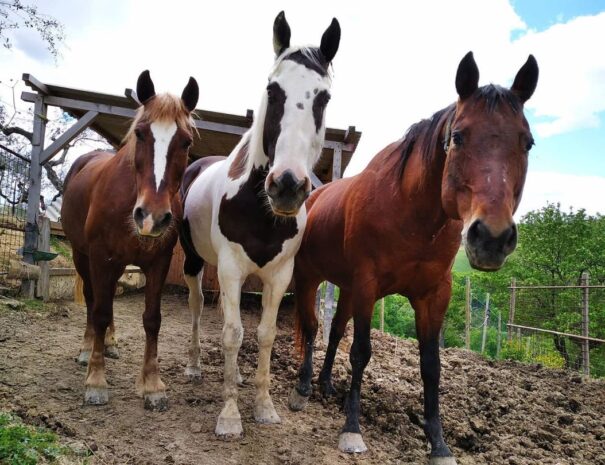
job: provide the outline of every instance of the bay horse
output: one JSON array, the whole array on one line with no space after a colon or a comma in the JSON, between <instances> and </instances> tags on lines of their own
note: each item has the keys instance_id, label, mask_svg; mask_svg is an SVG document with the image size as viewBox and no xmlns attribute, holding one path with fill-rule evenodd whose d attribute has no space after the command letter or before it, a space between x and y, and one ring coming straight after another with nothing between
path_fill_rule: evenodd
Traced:
<instances>
[{"instance_id":1,"label":"bay horse","mask_svg":"<svg viewBox=\"0 0 605 465\"><path fill-rule=\"evenodd\" d=\"M510 90L494 85L478 86L479 72L471 51L460 62L456 76L457 102L412 126L404 137L379 152L361 174L330 183L314 191L307 202L307 225L295 265L295 277L298 334L304 356L299 372L299 381L290 394L289 405L292 410L303 409L311 393L313 344L318 324L314 309L316 291L321 281L328 280L340 287L340 296L319 381L320 390L326 397L335 393L330 376L336 351L350 317L354 319L354 338L350 353L352 381L345 405L346 421L339 438L339 448L347 453L366 451L359 424L361 382L364 370L371 357L370 327L375 300L396 292L408 298L415 311L424 394L425 433L431 445L431 464L449 465L456 463L443 438L438 396L440 375L439 334L451 294L451 269L460 244L464 240L467 256L475 270L497 271L516 246L517 230L512 216L519 204L526 176L528 154L534 142L522 108L537 86L538 64L531 55L518 72Z\"/></svg>"},{"instance_id":2,"label":"bay horse","mask_svg":"<svg viewBox=\"0 0 605 465\"><path fill-rule=\"evenodd\" d=\"M276 16L273 28L273 42L276 58L253 125L228 157L212 157L198 160L188 167L183 183L184 217L180 238L185 253L184 274L189 290L189 306L192 316L192 335L186 374L192 380L201 379L199 324L203 303L201 287L204 262L216 265L224 320L222 339L224 358L224 406L218 418L215 430L217 436L225 439L241 437L243 433L240 413L237 406L238 384L241 380L237 363L237 356L243 337L240 309L241 286L248 275L256 274L263 282L262 315L258 330L259 356L255 382L257 390L253 417L260 423L279 423L280 419L269 394L271 353L276 331L277 312L283 295L291 280L295 254L299 246L305 226L306 214L304 202L311 190L310 172L321 153L325 135L325 111L330 95L331 80L329 66L337 51L340 39L340 26L335 17L323 34L320 47L290 47L290 29L283 11Z\"/></svg>"},{"instance_id":3,"label":"bay horse","mask_svg":"<svg viewBox=\"0 0 605 465\"><path fill-rule=\"evenodd\" d=\"M198 101L199 90L195 78L190 78L180 98L169 94L156 94L149 72L144 70L137 80L137 96L142 103L121 148L116 154L97 151L78 157L67 174L61 214L63 229L72 246L74 264L83 281L83 290L87 308L87 324L79 360L82 364L88 362L86 381L85 403L98 405L108 403L108 391L104 368L104 345L116 346L113 336L113 300L118 280L128 264L138 265L146 276L143 322L146 335L143 369L137 381L137 391L145 398L145 408L163 410L168 407L164 384L160 379L157 355L157 342L161 321L160 304L161 292L170 264L173 249L178 239L178 225L182 217L179 188L187 163L188 153L192 140L193 123L191 115ZM107 334L108 325L112 330Z\"/></svg>"}]
</instances>

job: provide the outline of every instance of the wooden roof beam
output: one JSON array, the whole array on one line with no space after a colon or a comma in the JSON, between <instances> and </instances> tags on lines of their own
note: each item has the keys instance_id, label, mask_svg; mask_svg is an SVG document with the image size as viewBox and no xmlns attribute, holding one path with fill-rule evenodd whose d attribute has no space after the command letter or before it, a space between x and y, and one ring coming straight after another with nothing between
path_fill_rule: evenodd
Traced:
<instances>
[{"instance_id":1,"label":"wooden roof beam","mask_svg":"<svg viewBox=\"0 0 605 465\"><path fill-rule=\"evenodd\" d=\"M50 92L47 86L36 79L35 77L28 73L23 73L22 78L26 85L38 92L44 95L49 95Z\"/></svg>"}]
</instances>

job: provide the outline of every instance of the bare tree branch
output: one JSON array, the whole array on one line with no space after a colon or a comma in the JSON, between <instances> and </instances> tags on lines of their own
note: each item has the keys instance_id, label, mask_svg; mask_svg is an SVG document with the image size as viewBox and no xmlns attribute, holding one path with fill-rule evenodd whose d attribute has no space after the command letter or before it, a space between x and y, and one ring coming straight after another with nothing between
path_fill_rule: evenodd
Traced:
<instances>
[{"instance_id":1,"label":"bare tree branch","mask_svg":"<svg viewBox=\"0 0 605 465\"><path fill-rule=\"evenodd\" d=\"M29 140L31 143L33 140L33 133L22 128L13 126L14 127L4 127L0 126L0 129L1 127L3 133L7 136L9 136L13 134L17 134L22 136Z\"/></svg>"}]
</instances>

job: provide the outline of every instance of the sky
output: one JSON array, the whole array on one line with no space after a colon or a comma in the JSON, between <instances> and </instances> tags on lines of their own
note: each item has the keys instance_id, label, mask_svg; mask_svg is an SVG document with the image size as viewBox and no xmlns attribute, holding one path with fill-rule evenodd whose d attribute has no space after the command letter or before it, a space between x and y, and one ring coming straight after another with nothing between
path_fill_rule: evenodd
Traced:
<instances>
[{"instance_id":1,"label":"sky","mask_svg":"<svg viewBox=\"0 0 605 465\"><path fill-rule=\"evenodd\" d=\"M492 83L508 86L531 52L540 66L540 77L535 95L524 106L537 145L531 150L527 183L517 216L551 202L560 202L564 208L585 208L590 213L605 212L605 127L605 1L577 0L425 0L421 2L401 1L236 1L206 2L173 0L169 2L128 0L39 0L39 9L59 19L65 25L66 39L60 60L54 61L34 32L19 30L13 36L13 50L0 49L0 82L18 78L26 71L44 82L116 94L133 87L140 72L149 68L157 90L180 93L191 74L200 84L200 108L244 115L247 108L257 111L273 59L272 26L276 14L283 8L292 30L292 44L316 45L333 17L337 17L343 30L340 48L333 62L334 77L331 100L326 113L327 126L345 129L352 124L364 134L345 175L357 174L381 148L402 136L411 124L456 101L454 81L458 62L471 49L480 70L480 85ZM7 86L0 86L0 100L10 100Z\"/></svg>"}]
</instances>

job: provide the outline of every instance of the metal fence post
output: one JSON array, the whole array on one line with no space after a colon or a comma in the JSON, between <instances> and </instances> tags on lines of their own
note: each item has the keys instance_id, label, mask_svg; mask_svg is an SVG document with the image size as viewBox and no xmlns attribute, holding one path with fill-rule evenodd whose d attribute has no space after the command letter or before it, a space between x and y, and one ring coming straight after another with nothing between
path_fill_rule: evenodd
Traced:
<instances>
[{"instance_id":1,"label":"metal fence post","mask_svg":"<svg viewBox=\"0 0 605 465\"><path fill-rule=\"evenodd\" d=\"M466 318L465 316L466 321L465 328L465 346L467 350L470 350L470 337L471 315L471 284L470 279L467 275L466 280L465 287L465 310Z\"/></svg>"},{"instance_id":2,"label":"metal fence post","mask_svg":"<svg viewBox=\"0 0 605 465\"><path fill-rule=\"evenodd\" d=\"M582 295L582 336L589 337L589 272L583 272L581 277ZM586 339L582 341L582 359L583 373L586 375L590 375L590 341Z\"/></svg>"},{"instance_id":3,"label":"metal fence post","mask_svg":"<svg viewBox=\"0 0 605 465\"><path fill-rule=\"evenodd\" d=\"M508 336L508 341L511 342L512 338L512 329L510 325L514 324L515 309L516 301L516 279L512 277L511 282L510 291L511 289L510 302L509 314L508 323L509 325L507 330Z\"/></svg>"}]
</instances>

